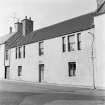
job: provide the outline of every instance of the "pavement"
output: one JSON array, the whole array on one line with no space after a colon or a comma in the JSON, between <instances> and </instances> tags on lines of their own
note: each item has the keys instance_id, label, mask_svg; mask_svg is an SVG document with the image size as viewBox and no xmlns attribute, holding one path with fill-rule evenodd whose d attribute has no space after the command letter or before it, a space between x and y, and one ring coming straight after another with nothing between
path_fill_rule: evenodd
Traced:
<instances>
[{"instance_id":1,"label":"pavement","mask_svg":"<svg viewBox=\"0 0 105 105\"><path fill-rule=\"evenodd\" d=\"M81 105L99 105L97 104L95 103L103 103L101 104L103 105L105 101L105 90L101 89L95 89L87 87L77 87L69 86L54 84L40 83L36 83L21 81L4 80L0 80L0 105L37 105L43 105L48 103L52 105L53 104L60 105L58 104L62 105L62 103L68 103L66 104L69 105L71 104L74 105L75 101L76 102ZM84 102L85 100L85 104ZM90 102L91 100L91 104ZM76 103L75 105L77 105ZM63 99L63 102L62 101Z\"/></svg>"}]
</instances>

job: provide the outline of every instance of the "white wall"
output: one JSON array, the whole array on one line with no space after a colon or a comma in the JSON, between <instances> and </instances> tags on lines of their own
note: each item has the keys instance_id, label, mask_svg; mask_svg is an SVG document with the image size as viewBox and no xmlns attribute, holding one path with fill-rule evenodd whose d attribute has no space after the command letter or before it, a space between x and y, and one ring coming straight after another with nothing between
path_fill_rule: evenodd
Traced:
<instances>
[{"instance_id":1,"label":"white wall","mask_svg":"<svg viewBox=\"0 0 105 105\"><path fill-rule=\"evenodd\" d=\"M2 44L0 46L0 79L4 79L4 69L5 71L4 64L4 52L5 46L6 45Z\"/></svg>"},{"instance_id":2,"label":"white wall","mask_svg":"<svg viewBox=\"0 0 105 105\"><path fill-rule=\"evenodd\" d=\"M66 51L64 54L62 51L62 37L59 37L47 40L44 41L44 55L40 56L39 57L38 50L38 42L26 45L26 58L17 59L16 61L15 56L15 48L12 48L11 51L11 57L10 62L11 60L10 67L11 72L10 75L11 79L16 79L29 81L38 82L39 80L39 64L42 63L46 66L45 67L44 76L45 76L44 81L48 83L66 84L69 85L88 86L93 86L93 73L92 69L93 67L91 57L92 51L91 47L92 41L92 36L87 32L93 32L93 29L89 29L91 30L83 31L82 34L82 50L78 51L78 50L70 52ZM76 76L74 77L69 77L68 74L68 62L73 62L74 60L77 64ZM22 72L23 72L21 77L18 77L17 74L17 68L18 66L22 66L23 68ZM66 34L66 38L67 40L67 36Z\"/></svg>"},{"instance_id":3,"label":"white wall","mask_svg":"<svg viewBox=\"0 0 105 105\"><path fill-rule=\"evenodd\" d=\"M78 51L78 50L70 52L66 51L65 53L62 53L62 37L57 38L48 40L44 42L45 50L45 55L44 53L45 58L44 60L46 68L45 69L46 74L45 77L45 81L52 83L65 84L73 85L84 86L92 86L93 84L93 77L92 66L91 53L92 49L91 51L92 36L87 32L91 32L94 30L89 30L82 32L82 50ZM73 62L73 61L77 63L77 65L76 76L72 77L69 77L68 74L68 62Z\"/></svg>"},{"instance_id":4,"label":"white wall","mask_svg":"<svg viewBox=\"0 0 105 105\"><path fill-rule=\"evenodd\" d=\"M95 26L95 35L96 49L96 65L97 67L95 72L96 86L98 87L105 88L105 14L101 14L103 15L96 16L94 20Z\"/></svg>"}]
</instances>

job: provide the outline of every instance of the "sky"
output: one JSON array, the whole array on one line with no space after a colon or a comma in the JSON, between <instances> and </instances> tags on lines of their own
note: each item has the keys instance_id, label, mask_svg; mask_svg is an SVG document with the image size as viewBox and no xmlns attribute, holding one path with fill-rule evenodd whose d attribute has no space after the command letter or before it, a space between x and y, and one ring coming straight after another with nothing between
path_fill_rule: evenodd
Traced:
<instances>
[{"instance_id":1,"label":"sky","mask_svg":"<svg viewBox=\"0 0 105 105\"><path fill-rule=\"evenodd\" d=\"M0 36L1 36L5 35L9 33L9 27L12 26L14 32L14 23L18 21L20 21L25 18L26 15L29 19L30 16L34 22L34 30L48 26L62 21L70 19L74 17L75 17L91 12L95 11L95 10L97 7L96 0L0 0L0 32Z\"/></svg>"}]
</instances>

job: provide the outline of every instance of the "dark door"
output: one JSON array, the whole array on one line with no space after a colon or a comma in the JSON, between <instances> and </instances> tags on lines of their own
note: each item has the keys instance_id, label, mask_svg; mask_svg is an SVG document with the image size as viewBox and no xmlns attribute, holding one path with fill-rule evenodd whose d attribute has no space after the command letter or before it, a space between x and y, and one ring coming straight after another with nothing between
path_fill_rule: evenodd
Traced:
<instances>
[{"instance_id":1,"label":"dark door","mask_svg":"<svg viewBox=\"0 0 105 105\"><path fill-rule=\"evenodd\" d=\"M9 77L9 69L10 67L9 66L5 66L5 79L8 79Z\"/></svg>"},{"instance_id":2,"label":"dark door","mask_svg":"<svg viewBox=\"0 0 105 105\"><path fill-rule=\"evenodd\" d=\"M44 80L44 64L39 64L39 82L43 82Z\"/></svg>"}]
</instances>

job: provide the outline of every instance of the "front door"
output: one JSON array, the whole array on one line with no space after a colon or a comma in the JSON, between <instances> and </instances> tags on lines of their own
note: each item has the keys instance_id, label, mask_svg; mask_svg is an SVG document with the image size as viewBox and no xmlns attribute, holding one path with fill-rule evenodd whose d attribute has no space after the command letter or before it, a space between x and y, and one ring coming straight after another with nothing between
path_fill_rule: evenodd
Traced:
<instances>
[{"instance_id":1,"label":"front door","mask_svg":"<svg viewBox=\"0 0 105 105\"><path fill-rule=\"evenodd\" d=\"M9 71L10 67L9 66L5 66L5 79L8 79L9 77Z\"/></svg>"},{"instance_id":2,"label":"front door","mask_svg":"<svg viewBox=\"0 0 105 105\"><path fill-rule=\"evenodd\" d=\"M44 64L39 64L39 82L43 82L44 80Z\"/></svg>"}]
</instances>

